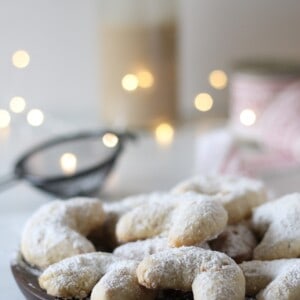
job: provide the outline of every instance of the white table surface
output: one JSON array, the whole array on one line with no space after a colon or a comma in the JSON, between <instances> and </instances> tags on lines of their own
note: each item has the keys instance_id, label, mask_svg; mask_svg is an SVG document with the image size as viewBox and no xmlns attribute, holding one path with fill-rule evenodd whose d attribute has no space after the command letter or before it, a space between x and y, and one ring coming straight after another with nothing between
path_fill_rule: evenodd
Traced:
<instances>
[{"instance_id":1,"label":"white table surface","mask_svg":"<svg viewBox=\"0 0 300 300\"><path fill-rule=\"evenodd\" d=\"M175 139L171 146L165 148L158 145L151 134L142 134L138 141L129 144L109 179L106 187L101 196L104 200L117 199L130 194L169 189L178 182L196 173L195 158L195 142L205 126L194 125L185 126L176 131ZM0 282L1 298L13 300L24 299L17 287L11 274L9 267L10 259L14 251L18 249L21 231L26 220L39 206L50 200L52 197L22 182L12 188L0 193L0 236L1 240L0 255L0 270L1 278ZM0 176L9 171L15 158L42 136L37 130L33 133L29 131L21 134L13 134L7 139L0 136L0 159L1 165ZM299 177L299 171L289 176L274 176L266 179L269 185L277 192L289 191L298 187Z\"/></svg>"}]
</instances>

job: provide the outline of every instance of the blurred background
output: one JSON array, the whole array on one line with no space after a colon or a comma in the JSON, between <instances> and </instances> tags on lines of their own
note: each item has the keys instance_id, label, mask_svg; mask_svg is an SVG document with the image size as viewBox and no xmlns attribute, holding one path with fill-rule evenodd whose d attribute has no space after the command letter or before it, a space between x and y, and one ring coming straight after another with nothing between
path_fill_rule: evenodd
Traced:
<instances>
[{"instance_id":1,"label":"blurred background","mask_svg":"<svg viewBox=\"0 0 300 300\"><path fill-rule=\"evenodd\" d=\"M212 0L161 1L149 8L149 3L131 0L119 1L73 1L69 0L59 1L12 0L0 2L1 32L0 63L1 94L0 101L1 108L7 110L12 97L19 96L25 98L27 106L26 112L34 108L42 110L44 114L68 121L103 123L105 118L101 115L102 101L111 102L118 100L112 99L103 99L103 79L101 83L101 70L105 61L100 52L105 50L105 43L101 44L101 21L111 21L124 28L129 22L154 27L170 21L171 16L164 16L160 10L164 10L166 15L173 9L173 19L176 29L177 54L176 59L178 80L176 84L178 111L178 115L185 120L218 116L225 117L228 111L228 89L226 84L224 89L218 91L210 85L208 77L213 70L223 70L230 79L233 64L242 59L277 59L300 60L300 37L298 33L299 23L298 13L300 6L299 2L287 0L284 6L280 0L253 1L243 3L233 0L224 2ZM214 98L214 104L211 110L204 114L196 110L194 104L195 96L200 93L208 93ZM20 69L12 64L12 55L19 50L24 50L30 57L29 65ZM145 15L162 15L149 21L145 18L138 20L142 10ZM159 51L160 44L152 45L152 51ZM152 44L160 41L158 37ZM141 43L133 48L142 47ZM122 52L121 45L117 51ZM126 38L123 45L127 43Z\"/></svg>"},{"instance_id":2,"label":"blurred background","mask_svg":"<svg viewBox=\"0 0 300 300\"><path fill-rule=\"evenodd\" d=\"M41 137L66 131L100 126L120 130L130 129L135 130L146 129L160 144L172 144L176 133L186 127L190 130L204 131L221 123L224 130L222 134L229 135L230 145L239 143L241 137L282 150L288 157L299 156L300 143L295 142L298 128L297 113L297 104L300 52L299 20L298 15L300 4L294 1L287 1L284 6L280 0L253 1L242 4L234 0L224 2L197 0L176 1L168 0L157 2L147 0L79 1L58 1L12 0L0 2L1 41L0 54L0 127L3 143L2 152L12 139L22 143L22 147L6 147L12 159ZM215 148L215 140L222 141L220 136L209 135L204 140L195 136L196 148L195 161L202 160L203 144L209 143L208 149ZM200 166L200 172L207 172ZM225 155L216 153L220 158ZM277 161L277 152L273 161Z\"/></svg>"},{"instance_id":3,"label":"blurred background","mask_svg":"<svg viewBox=\"0 0 300 300\"><path fill-rule=\"evenodd\" d=\"M253 1L242 4L234 0L225 1L167 0L158 2L147 0L58 1L13 0L0 2L1 41L0 54L0 130L2 166L2 174L8 173L17 157L38 142L59 134L101 127L119 131L129 130L142 133L143 141L148 139L151 146L134 146L142 163L128 162L139 174L151 166L145 166L144 155L148 151L155 161L166 164L164 178L156 177L155 185L151 174L141 189L165 188L178 179L197 173L213 173L218 172L259 176L298 167L300 155L300 124L298 120L300 89L300 44L298 11L300 6L296 1L287 1L284 6L280 0ZM169 172L170 165L181 167L181 172ZM182 162L181 157L189 157L188 161Z\"/></svg>"}]
</instances>

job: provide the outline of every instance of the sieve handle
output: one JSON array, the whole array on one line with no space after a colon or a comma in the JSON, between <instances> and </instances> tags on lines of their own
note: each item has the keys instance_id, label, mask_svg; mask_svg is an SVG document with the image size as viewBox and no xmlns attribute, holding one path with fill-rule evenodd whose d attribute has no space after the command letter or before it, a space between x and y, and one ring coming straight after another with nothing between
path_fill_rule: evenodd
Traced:
<instances>
[{"instance_id":1,"label":"sieve handle","mask_svg":"<svg viewBox=\"0 0 300 300\"><path fill-rule=\"evenodd\" d=\"M2 192L8 189L17 182L18 179L15 174L9 174L2 177L0 177L0 192Z\"/></svg>"}]
</instances>

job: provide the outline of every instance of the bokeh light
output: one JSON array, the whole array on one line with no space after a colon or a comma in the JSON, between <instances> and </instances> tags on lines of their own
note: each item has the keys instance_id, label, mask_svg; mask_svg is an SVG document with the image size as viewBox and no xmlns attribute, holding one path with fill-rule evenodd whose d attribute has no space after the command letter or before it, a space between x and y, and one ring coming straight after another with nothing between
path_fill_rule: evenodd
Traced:
<instances>
[{"instance_id":1,"label":"bokeh light","mask_svg":"<svg viewBox=\"0 0 300 300\"><path fill-rule=\"evenodd\" d=\"M213 104L213 100L211 96L207 93L200 93L195 97L194 104L195 108L200 111L204 112L208 111L212 108Z\"/></svg>"},{"instance_id":2,"label":"bokeh light","mask_svg":"<svg viewBox=\"0 0 300 300\"><path fill-rule=\"evenodd\" d=\"M119 140L119 139L115 134L111 133L105 133L102 138L103 143L106 147L111 148L115 147L118 144Z\"/></svg>"},{"instance_id":3,"label":"bokeh light","mask_svg":"<svg viewBox=\"0 0 300 300\"><path fill-rule=\"evenodd\" d=\"M10 106L10 110L15 113L21 113L25 110L26 104L25 98L16 96L16 97L11 98L9 105Z\"/></svg>"},{"instance_id":4,"label":"bokeh light","mask_svg":"<svg viewBox=\"0 0 300 300\"><path fill-rule=\"evenodd\" d=\"M27 115L27 122L32 126L37 127L42 125L44 121L44 115L42 111L38 109L33 109L29 111Z\"/></svg>"},{"instance_id":5,"label":"bokeh light","mask_svg":"<svg viewBox=\"0 0 300 300\"><path fill-rule=\"evenodd\" d=\"M11 117L8 111L4 110L5 109L0 109L0 129L3 129L8 127L10 123L11 119Z\"/></svg>"},{"instance_id":6,"label":"bokeh light","mask_svg":"<svg viewBox=\"0 0 300 300\"><path fill-rule=\"evenodd\" d=\"M75 173L77 168L77 156L72 153L64 153L60 158L60 166L62 170L65 175L71 175Z\"/></svg>"},{"instance_id":7,"label":"bokeh light","mask_svg":"<svg viewBox=\"0 0 300 300\"><path fill-rule=\"evenodd\" d=\"M123 77L121 82L122 84L123 89L127 90L128 91L132 91L136 90L139 84L139 82L137 76L133 74L128 74Z\"/></svg>"},{"instance_id":8,"label":"bokeh light","mask_svg":"<svg viewBox=\"0 0 300 300\"><path fill-rule=\"evenodd\" d=\"M227 86L228 78L226 74L223 70L213 70L209 75L209 82L212 87L216 89L223 89Z\"/></svg>"},{"instance_id":9,"label":"bokeh light","mask_svg":"<svg viewBox=\"0 0 300 300\"><path fill-rule=\"evenodd\" d=\"M146 70L143 70L137 73L138 83L139 87L144 88L149 88L153 86L154 82L154 78L151 72L150 72Z\"/></svg>"},{"instance_id":10,"label":"bokeh light","mask_svg":"<svg viewBox=\"0 0 300 300\"><path fill-rule=\"evenodd\" d=\"M252 126L256 121L256 115L254 111L250 109L244 109L240 114L240 122L245 126Z\"/></svg>"},{"instance_id":11,"label":"bokeh light","mask_svg":"<svg viewBox=\"0 0 300 300\"><path fill-rule=\"evenodd\" d=\"M14 52L12 56L12 61L13 65L17 68L24 68L28 66L30 62L30 56L27 51L23 50L19 50L15 52Z\"/></svg>"},{"instance_id":12,"label":"bokeh light","mask_svg":"<svg viewBox=\"0 0 300 300\"><path fill-rule=\"evenodd\" d=\"M167 146L171 144L174 138L174 129L171 124L167 123L162 123L158 125L155 130L155 136L157 143L163 146Z\"/></svg>"}]
</instances>

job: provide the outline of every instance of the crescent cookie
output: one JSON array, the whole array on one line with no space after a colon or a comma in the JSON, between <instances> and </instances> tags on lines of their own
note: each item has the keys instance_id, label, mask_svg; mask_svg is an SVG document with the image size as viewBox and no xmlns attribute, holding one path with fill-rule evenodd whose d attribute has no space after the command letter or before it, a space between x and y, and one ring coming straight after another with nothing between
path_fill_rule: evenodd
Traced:
<instances>
[{"instance_id":1,"label":"crescent cookie","mask_svg":"<svg viewBox=\"0 0 300 300\"><path fill-rule=\"evenodd\" d=\"M113 214L119 217L136 207L142 204L144 204L150 201L155 201L160 197L166 194L167 193L161 192L152 192L154 193L144 194L140 194L123 198L122 200L108 203L104 203L103 206L104 209L107 214Z\"/></svg>"},{"instance_id":2,"label":"crescent cookie","mask_svg":"<svg viewBox=\"0 0 300 300\"><path fill-rule=\"evenodd\" d=\"M282 258L295 258L300 256L300 222L299 218L300 214L300 194L297 193L293 194L287 195L277 200L265 204L259 207L254 211L252 219L253 228L255 229L262 238L262 240L254 250L254 258L260 260L270 260Z\"/></svg>"},{"instance_id":3,"label":"crescent cookie","mask_svg":"<svg viewBox=\"0 0 300 300\"><path fill-rule=\"evenodd\" d=\"M218 197L224 206L228 213L228 224L234 224L250 216L253 208L262 204L267 200L267 196L265 188L261 181L241 177L219 176L202 176L200 177L195 177L182 182L173 188L172 193L179 194L191 191L201 194L213 195Z\"/></svg>"},{"instance_id":4,"label":"crescent cookie","mask_svg":"<svg viewBox=\"0 0 300 300\"><path fill-rule=\"evenodd\" d=\"M244 300L245 294L245 280L242 271L234 261L226 255L222 253L195 247L182 247L163 251L146 257L139 265L137 269L138 282L148 288L157 289L173 289L185 291L193 290L194 300L211 300L215 299L222 300Z\"/></svg>"},{"instance_id":5,"label":"crescent cookie","mask_svg":"<svg viewBox=\"0 0 300 300\"><path fill-rule=\"evenodd\" d=\"M156 199L163 193L155 192L148 194L140 194L132 196L127 197L119 201L103 203L103 208L106 216L101 232L99 230L97 233L96 240L100 247L104 245L104 249L111 251L119 244L117 240L116 233L116 225L121 216L131 210L140 205Z\"/></svg>"},{"instance_id":6,"label":"crescent cookie","mask_svg":"<svg viewBox=\"0 0 300 300\"><path fill-rule=\"evenodd\" d=\"M70 257L50 266L43 272L39 278L40 287L46 290L48 294L57 297L82 299L86 297L91 293L91 300L115 300L119 299L130 300L138 300L142 299L149 300L155 299L155 292L148 290L140 285L137 279L136 270L138 263L132 260L125 260L117 257L109 253L99 252L94 252Z\"/></svg>"},{"instance_id":7,"label":"crescent cookie","mask_svg":"<svg viewBox=\"0 0 300 300\"><path fill-rule=\"evenodd\" d=\"M256 238L250 229L244 224L238 224L236 225L231 225L227 226L225 230L215 239L209 242L211 249L217 251L222 252L226 254L233 259L238 263L248 260L252 259L253 251L257 244Z\"/></svg>"},{"instance_id":8,"label":"crescent cookie","mask_svg":"<svg viewBox=\"0 0 300 300\"><path fill-rule=\"evenodd\" d=\"M144 257L148 256L167 249L170 249L170 246L168 244L168 240L169 239L165 238L156 237L156 238L144 240L141 240L124 244L114 249L113 254L126 259L131 259L140 261L144 259ZM204 243L196 246L205 249L210 249L207 243Z\"/></svg>"},{"instance_id":9,"label":"crescent cookie","mask_svg":"<svg viewBox=\"0 0 300 300\"><path fill-rule=\"evenodd\" d=\"M127 242L159 236L168 238L168 244L172 247L186 246L198 244L204 242L213 238L223 231L227 223L227 214L220 202L215 200L210 196L201 195L194 193L186 193L181 195L176 195L166 194L158 198L157 201L153 201L139 206L122 216L117 224L116 230L116 234L120 242Z\"/></svg>"},{"instance_id":10,"label":"crescent cookie","mask_svg":"<svg viewBox=\"0 0 300 300\"><path fill-rule=\"evenodd\" d=\"M37 210L27 222L23 231L21 239L21 252L26 261L31 265L43 269L50 265L63 259L75 255L95 251L95 247L86 237L91 231L101 226L104 221L105 216L102 208L102 204L98 199L80 198L76 198L66 201L57 200L46 204Z\"/></svg>"},{"instance_id":11,"label":"crescent cookie","mask_svg":"<svg viewBox=\"0 0 300 300\"><path fill-rule=\"evenodd\" d=\"M256 296L256 300L296 300L300 299L300 259L279 259L281 260L265 261L255 261L243 262L240 266L245 276L246 282L246 294L249 296Z\"/></svg>"}]
</instances>

